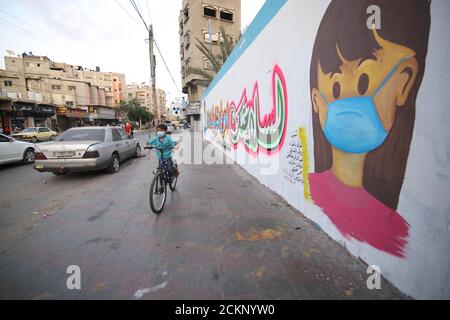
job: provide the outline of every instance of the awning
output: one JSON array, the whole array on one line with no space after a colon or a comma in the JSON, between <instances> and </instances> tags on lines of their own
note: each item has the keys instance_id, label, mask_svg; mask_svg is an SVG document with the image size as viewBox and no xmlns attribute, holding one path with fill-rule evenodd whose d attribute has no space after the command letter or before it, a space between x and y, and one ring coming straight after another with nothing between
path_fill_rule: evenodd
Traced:
<instances>
[{"instance_id":1,"label":"awning","mask_svg":"<svg viewBox=\"0 0 450 320\"><path fill-rule=\"evenodd\" d=\"M14 102L12 105L12 109L17 116L50 116L48 117L55 115L55 107L50 105L39 105L31 103L18 102Z\"/></svg>"}]
</instances>

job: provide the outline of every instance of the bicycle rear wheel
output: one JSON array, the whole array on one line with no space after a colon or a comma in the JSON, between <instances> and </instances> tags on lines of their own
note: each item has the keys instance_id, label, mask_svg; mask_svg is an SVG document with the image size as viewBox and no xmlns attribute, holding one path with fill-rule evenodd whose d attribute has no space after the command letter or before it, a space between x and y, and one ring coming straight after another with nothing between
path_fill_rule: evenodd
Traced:
<instances>
[{"instance_id":1,"label":"bicycle rear wheel","mask_svg":"<svg viewBox=\"0 0 450 320\"><path fill-rule=\"evenodd\" d=\"M151 184L149 197L151 210L156 214L162 213L166 200L167 196L167 191L166 184L163 177L163 173L159 173L155 175Z\"/></svg>"},{"instance_id":2,"label":"bicycle rear wheel","mask_svg":"<svg viewBox=\"0 0 450 320\"><path fill-rule=\"evenodd\" d=\"M178 177L177 176L173 176L172 179L171 183L169 185L171 191L174 191L176 189L177 181Z\"/></svg>"}]
</instances>

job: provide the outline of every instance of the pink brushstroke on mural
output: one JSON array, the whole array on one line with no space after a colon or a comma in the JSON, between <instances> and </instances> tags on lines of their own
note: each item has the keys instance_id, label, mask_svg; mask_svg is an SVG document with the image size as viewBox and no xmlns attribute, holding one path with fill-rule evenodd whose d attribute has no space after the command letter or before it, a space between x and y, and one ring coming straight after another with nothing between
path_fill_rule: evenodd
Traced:
<instances>
[{"instance_id":1,"label":"pink brushstroke on mural","mask_svg":"<svg viewBox=\"0 0 450 320\"><path fill-rule=\"evenodd\" d=\"M267 149L259 147L257 152L253 152L241 139L235 144L233 144L233 148L237 150L239 143L243 144L247 153L256 157L260 150L267 155L274 155L282 149L286 137L286 133L288 116L288 105L289 107L286 81L285 77L280 67L276 64L273 69L271 82L272 86L272 110L261 119L261 115L259 95L259 88L258 81L256 81L252 91L251 99L247 99L247 91L245 87L244 89L237 107L234 101L230 101L229 118L230 127L235 131L237 126L232 115L233 108L237 113L242 105L246 106L246 108L254 110L255 100L256 96L258 108L258 123L261 128L267 128L275 124L277 119L276 107L277 99L276 77L278 76L281 82L284 100L285 124L283 128L282 136L280 142L276 148L267 150Z\"/></svg>"},{"instance_id":2,"label":"pink brushstroke on mural","mask_svg":"<svg viewBox=\"0 0 450 320\"><path fill-rule=\"evenodd\" d=\"M359 241L367 243L380 250L391 254L398 257L405 257L404 251L409 233L409 225L406 221L400 214L386 206L370 194L363 188L353 188L343 185L330 170L320 173L313 173L309 175L311 196L315 204L322 208L324 212L330 219L340 232L347 238L353 238Z\"/></svg>"}]
</instances>

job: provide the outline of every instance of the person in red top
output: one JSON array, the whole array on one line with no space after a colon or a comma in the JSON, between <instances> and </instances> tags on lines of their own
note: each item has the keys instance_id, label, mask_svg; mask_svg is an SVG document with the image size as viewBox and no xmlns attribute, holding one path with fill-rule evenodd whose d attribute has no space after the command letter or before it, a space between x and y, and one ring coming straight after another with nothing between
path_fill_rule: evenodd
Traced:
<instances>
[{"instance_id":1,"label":"person in red top","mask_svg":"<svg viewBox=\"0 0 450 320\"><path fill-rule=\"evenodd\" d=\"M4 134L6 135L10 135L11 134L11 130L9 126L6 126L4 129Z\"/></svg>"},{"instance_id":2,"label":"person in red top","mask_svg":"<svg viewBox=\"0 0 450 320\"><path fill-rule=\"evenodd\" d=\"M131 126L130 122L127 122L125 125L124 129L126 134L129 136L131 133Z\"/></svg>"}]
</instances>

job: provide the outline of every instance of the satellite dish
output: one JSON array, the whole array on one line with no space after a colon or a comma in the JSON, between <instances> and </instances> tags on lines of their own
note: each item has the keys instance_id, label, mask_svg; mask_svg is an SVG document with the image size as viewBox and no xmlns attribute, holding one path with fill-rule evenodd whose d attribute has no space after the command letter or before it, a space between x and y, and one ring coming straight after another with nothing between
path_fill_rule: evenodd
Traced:
<instances>
[{"instance_id":1,"label":"satellite dish","mask_svg":"<svg viewBox=\"0 0 450 320\"><path fill-rule=\"evenodd\" d=\"M16 55L14 51L8 49L7 51L6 49L7 54L10 56L15 56Z\"/></svg>"}]
</instances>

